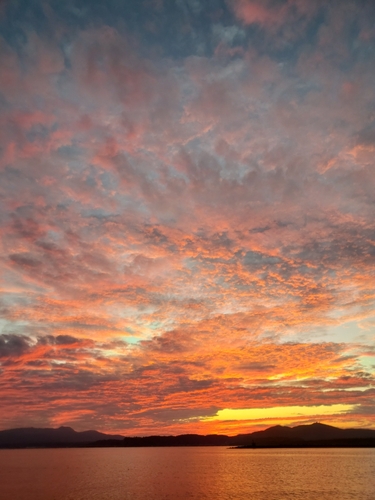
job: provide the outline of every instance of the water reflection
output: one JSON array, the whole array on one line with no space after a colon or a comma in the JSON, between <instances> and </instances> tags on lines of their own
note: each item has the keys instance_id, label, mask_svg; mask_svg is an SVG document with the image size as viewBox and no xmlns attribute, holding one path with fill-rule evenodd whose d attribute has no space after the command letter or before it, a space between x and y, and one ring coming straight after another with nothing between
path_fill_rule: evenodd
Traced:
<instances>
[{"instance_id":1,"label":"water reflection","mask_svg":"<svg viewBox=\"0 0 375 500\"><path fill-rule=\"evenodd\" d=\"M375 488L375 449L257 450L232 450L224 448L148 448L21 450L0 450L1 498L16 500L179 500L189 499L256 500L373 500Z\"/></svg>"}]
</instances>

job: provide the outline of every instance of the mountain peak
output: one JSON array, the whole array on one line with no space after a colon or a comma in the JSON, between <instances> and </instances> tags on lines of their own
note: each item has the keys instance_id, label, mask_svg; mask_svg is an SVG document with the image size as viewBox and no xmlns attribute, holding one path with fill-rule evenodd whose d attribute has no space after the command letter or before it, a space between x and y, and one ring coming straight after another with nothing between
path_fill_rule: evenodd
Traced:
<instances>
[{"instance_id":1,"label":"mountain peak","mask_svg":"<svg viewBox=\"0 0 375 500\"><path fill-rule=\"evenodd\" d=\"M310 424L310 427L321 428L336 428L336 427L326 424L319 422L315 422L312 424Z\"/></svg>"}]
</instances>

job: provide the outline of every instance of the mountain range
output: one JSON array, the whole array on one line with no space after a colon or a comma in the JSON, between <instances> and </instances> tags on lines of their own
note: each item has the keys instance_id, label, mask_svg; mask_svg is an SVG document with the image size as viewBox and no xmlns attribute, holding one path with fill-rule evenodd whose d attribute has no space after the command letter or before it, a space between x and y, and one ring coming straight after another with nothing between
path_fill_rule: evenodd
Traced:
<instances>
[{"instance_id":1,"label":"mountain range","mask_svg":"<svg viewBox=\"0 0 375 500\"><path fill-rule=\"evenodd\" d=\"M50 428L18 428L0 431L0 448L6 448L43 447L64 446L84 444L96 442L106 439L115 440L122 440L125 438L120 435L109 435L94 430L90 430L81 432L77 432L71 428L62 426L56 429Z\"/></svg>"},{"instance_id":2,"label":"mountain range","mask_svg":"<svg viewBox=\"0 0 375 500\"><path fill-rule=\"evenodd\" d=\"M0 448L53 447L134 447L157 446L227 446L243 448L316 447L375 447L375 430L367 429L343 429L320 423L315 423L310 425L300 425L295 427L275 426L262 431L234 436L189 434L174 436L125 437L120 435L110 435L93 430L78 432L69 427L49 428L20 428L0 431Z\"/></svg>"}]
</instances>

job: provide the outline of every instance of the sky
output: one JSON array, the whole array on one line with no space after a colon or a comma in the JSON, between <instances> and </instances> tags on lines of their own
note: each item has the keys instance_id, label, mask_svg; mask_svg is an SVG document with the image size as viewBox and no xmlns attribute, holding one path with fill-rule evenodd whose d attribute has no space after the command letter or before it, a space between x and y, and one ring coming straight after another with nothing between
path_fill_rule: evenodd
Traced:
<instances>
[{"instance_id":1,"label":"sky","mask_svg":"<svg viewBox=\"0 0 375 500\"><path fill-rule=\"evenodd\" d=\"M4 0L0 1L0 428L70 426L77 430L93 429L130 435L250 432L278 424L291 426L318 421L338 427L375 427L375 4L372 0Z\"/></svg>"}]
</instances>

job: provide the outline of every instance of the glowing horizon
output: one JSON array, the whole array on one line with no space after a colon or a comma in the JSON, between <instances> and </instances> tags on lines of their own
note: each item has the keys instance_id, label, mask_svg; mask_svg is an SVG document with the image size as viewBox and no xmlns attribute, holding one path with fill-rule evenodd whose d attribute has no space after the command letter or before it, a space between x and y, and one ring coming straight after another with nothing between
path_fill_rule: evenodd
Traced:
<instances>
[{"instance_id":1,"label":"glowing horizon","mask_svg":"<svg viewBox=\"0 0 375 500\"><path fill-rule=\"evenodd\" d=\"M202 421L212 421L219 420L223 421L240 420L244 420L248 421L257 420L263 421L272 420L276 418L281 419L291 419L296 417L300 418L309 417L320 418L327 415L330 416L350 412L355 409L355 405L349 405L337 404L335 405L303 406L288 406L282 407L260 408L222 409L224 410L219 410L215 416L204 419Z\"/></svg>"}]
</instances>

